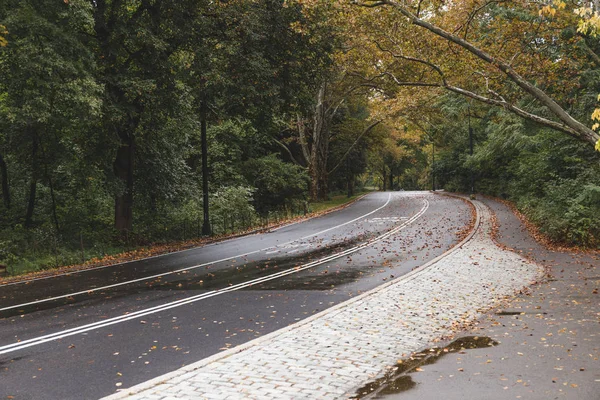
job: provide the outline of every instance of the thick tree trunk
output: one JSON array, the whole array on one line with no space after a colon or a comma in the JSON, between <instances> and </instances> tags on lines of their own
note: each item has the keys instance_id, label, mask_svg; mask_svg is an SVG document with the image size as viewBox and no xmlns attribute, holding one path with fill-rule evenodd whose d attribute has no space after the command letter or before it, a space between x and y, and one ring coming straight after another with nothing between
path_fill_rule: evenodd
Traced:
<instances>
[{"instance_id":1,"label":"thick tree trunk","mask_svg":"<svg viewBox=\"0 0 600 400\"><path fill-rule=\"evenodd\" d=\"M389 188L390 190L394 190L394 177L393 170L394 169L390 168L389 183Z\"/></svg>"},{"instance_id":2,"label":"thick tree trunk","mask_svg":"<svg viewBox=\"0 0 600 400\"><path fill-rule=\"evenodd\" d=\"M30 186L28 198L28 203L25 220L25 227L30 228L33 224L33 216L34 212L36 195L37 185L37 178L33 175L30 181Z\"/></svg>"},{"instance_id":3,"label":"thick tree trunk","mask_svg":"<svg viewBox=\"0 0 600 400\"><path fill-rule=\"evenodd\" d=\"M2 193L3 202L6 208L10 210L11 204L11 200L9 187L8 172L7 164L0 153L0 177L1 181Z\"/></svg>"},{"instance_id":4,"label":"thick tree trunk","mask_svg":"<svg viewBox=\"0 0 600 400\"><path fill-rule=\"evenodd\" d=\"M133 220L133 192L134 180L133 176L134 168L135 144L134 135L129 135L122 139L121 145L117 152L116 158L113 165L115 175L124 185L124 191L115 197L115 229L121 232L131 231Z\"/></svg>"},{"instance_id":5,"label":"thick tree trunk","mask_svg":"<svg viewBox=\"0 0 600 400\"><path fill-rule=\"evenodd\" d=\"M387 191L387 169L386 171L385 165L382 170L382 189L383 191Z\"/></svg>"},{"instance_id":6,"label":"thick tree trunk","mask_svg":"<svg viewBox=\"0 0 600 400\"><path fill-rule=\"evenodd\" d=\"M329 128L328 119L325 101L326 84L323 83L318 93L313 125L312 139L312 143L310 155L310 166L309 170L311 181L310 195L312 201L322 200L326 199L328 194L328 181L327 162L329 142Z\"/></svg>"},{"instance_id":7,"label":"thick tree trunk","mask_svg":"<svg viewBox=\"0 0 600 400\"><path fill-rule=\"evenodd\" d=\"M46 169L46 178L48 181L49 186L50 190L52 207L52 212L53 220L55 227L57 233L60 233L60 227L57 212L56 196L55 195L53 182Z\"/></svg>"}]
</instances>

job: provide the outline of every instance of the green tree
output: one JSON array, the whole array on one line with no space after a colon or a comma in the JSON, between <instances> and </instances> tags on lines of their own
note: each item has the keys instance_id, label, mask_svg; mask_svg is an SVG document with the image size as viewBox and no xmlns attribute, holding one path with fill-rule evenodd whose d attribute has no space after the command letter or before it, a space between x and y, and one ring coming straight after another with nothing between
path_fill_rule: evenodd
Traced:
<instances>
[{"instance_id":1,"label":"green tree","mask_svg":"<svg viewBox=\"0 0 600 400\"><path fill-rule=\"evenodd\" d=\"M89 50L81 40L91 29L91 7L88 2L76 0L68 4L38 0L26 1L8 1L1 10L0 19L9 31L7 45L0 48L0 93L3 93L0 103L0 123L5 133L0 137L11 154L0 162L4 202L6 206L10 206L8 175L9 163L28 178L28 189L26 206L22 207L24 223L30 228L33 224L38 188L40 184L49 190L51 201L51 213L55 229L59 231L58 208L56 195L57 171L74 152L69 142L81 132L89 128L88 122L99 116L101 87L94 80L95 63Z\"/></svg>"}]
</instances>

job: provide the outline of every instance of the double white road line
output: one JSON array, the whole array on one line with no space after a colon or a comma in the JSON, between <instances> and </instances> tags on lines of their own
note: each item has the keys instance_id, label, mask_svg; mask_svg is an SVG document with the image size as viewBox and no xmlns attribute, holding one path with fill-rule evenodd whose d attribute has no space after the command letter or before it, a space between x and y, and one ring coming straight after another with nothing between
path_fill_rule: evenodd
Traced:
<instances>
[{"instance_id":1,"label":"double white road line","mask_svg":"<svg viewBox=\"0 0 600 400\"><path fill-rule=\"evenodd\" d=\"M424 198L422 207L419 212L398 226L377 237L359 245L305 264L289 269L220 289L214 290L157 306L129 313L119 316L81 326L18 342L0 347L0 355L9 353L48 342L102 328L185 305L223 294L239 290L266 282L303 271L308 269L354 253L371 246L397 233L421 217L429 207L429 202ZM67 296L58 296L58 297L0 309L4 310L51 300ZM95 288L99 290L118 286L135 281L129 281L124 283L107 286L103 288ZM170 272L174 273L200 267L196 266ZM69 296L90 292L83 291ZM139 280L151 279L150 276ZM389 199L382 208L389 203ZM229 260L236 257L232 257L224 260ZM344 224L356 221L357 219ZM311 236L323 233L320 232ZM167 274L156 275L163 276ZM358 219L366 217L362 216Z\"/></svg>"}]
</instances>

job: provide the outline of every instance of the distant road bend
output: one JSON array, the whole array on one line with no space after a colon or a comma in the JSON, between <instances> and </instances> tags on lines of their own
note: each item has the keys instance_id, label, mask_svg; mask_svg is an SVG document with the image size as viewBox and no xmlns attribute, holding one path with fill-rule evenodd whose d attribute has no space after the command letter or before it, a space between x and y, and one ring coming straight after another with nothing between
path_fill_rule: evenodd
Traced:
<instances>
[{"instance_id":1,"label":"distant road bend","mask_svg":"<svg viewBox=\"0 0 600 400\"><path fill-rule=\"evenodd\" d=\"M206 246L108 267L70 273L47 278L0 286L0 398L97 398L170 371L295 322L403 274L441 254L457 242L456 234L470 219L470 208L460 200L423 192L371 193L347 208L324 216L263 233L232 239Z\"/></svg>"}]
</instances>

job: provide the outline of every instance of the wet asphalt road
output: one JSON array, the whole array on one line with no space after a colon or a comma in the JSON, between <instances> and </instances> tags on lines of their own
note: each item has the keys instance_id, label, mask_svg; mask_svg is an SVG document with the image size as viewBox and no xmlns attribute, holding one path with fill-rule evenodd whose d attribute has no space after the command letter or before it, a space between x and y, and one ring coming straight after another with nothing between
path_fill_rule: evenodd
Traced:
<instances>
[{"instance_id":1,"label":"wet asphalt road","mask_svg":"<svg viewBox=\"0 0 600 400\"><path fill-rule=\"evenodd\" d=\"M425 192L372 193L346 209L318 218L281 228L272 232L239 238L195 249L125 264L20 284L0 286L0 398L31 399L95 399L158 376L291 324L406 273L441 254L457 242L457 232L470 220L470 209L462 201ZM387 237L371 243L387 233Z\"/></svg>"}]
</instances>

